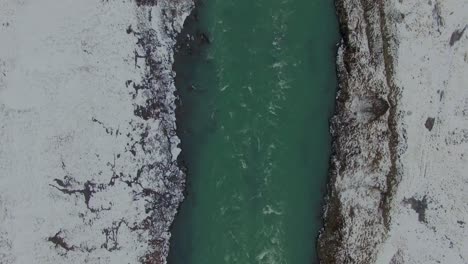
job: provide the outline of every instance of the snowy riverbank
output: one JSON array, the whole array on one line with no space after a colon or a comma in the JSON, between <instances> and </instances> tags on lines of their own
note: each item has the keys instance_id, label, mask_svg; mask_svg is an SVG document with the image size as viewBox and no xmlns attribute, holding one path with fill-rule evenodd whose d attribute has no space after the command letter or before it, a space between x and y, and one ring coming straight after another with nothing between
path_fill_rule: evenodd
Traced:
<instances>
[{"instance_id":1,"label":"snowy riverbank","mask_svg":"<svg viewBox=\"0 0 468 264\"><path fill-rule=\"evenodd\" d=\"M468 136L468 46L467 36L464 32L468 22L468 3L462 0L405 2L401 1L338 0L337 4L343 38L337 59L340 89L337 99L337 109L331 125L334 139L330 176L329 194L324 218L325 227L319 240L319 250L322 263L467 263L468 232L465 226L468 219L466 190L468 186L467 164Z\"/></svg>"},{"instance_id":2,"label":"snowy riverbank","mask_svg":"<svg viewBox=\"0 0 468 264\"><path fill-rule=\"evenodd\" d=\"M175 134L173 52L176 37L193 5L190 0L170 1L86 1L54 0L28 1L0 0L0 125L0 263L165 263L170 235L168 230L183 196L185 176L176 163L179 140Z\"/></svg>"}]
</instances>

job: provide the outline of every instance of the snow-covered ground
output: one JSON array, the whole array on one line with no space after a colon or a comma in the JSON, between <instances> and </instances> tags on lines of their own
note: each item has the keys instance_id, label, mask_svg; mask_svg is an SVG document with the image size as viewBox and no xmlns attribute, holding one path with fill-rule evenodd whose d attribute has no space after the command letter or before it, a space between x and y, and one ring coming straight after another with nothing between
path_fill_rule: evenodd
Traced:
<instances>
[{"instance_id":1,"label":"snow-covered ground","mask_svg":"<svg viewBox=\"0 0 468 264\"><path fill-rule=\"evenodd\" d=\"M397 48L395 59L395 83L402 91L397 105L401 115L398 121L401 135L405 138L399 159L399 168L401 176L391 207L391 224L387 239L379 251L378 263L415 263L428 264L433 263L464 264L468 263L468 186L468 35L463 32L468 25L468 0L434 0L432 1L395 1L390 12L401 16L401 22L396 24Z\"/></svg>"},{"instance_id":2,"label":"snow-covered ground","mask_svg":"<svg viewBox=\"0 0 468 264\"><path fill-rule=\"evenodd\" d=\"M169 226L183 197L184 173L176 166L179 140L175 134L174 90L172 66L175 37L193 6L190 0L133 1L95 0L0 0L0 263L164 263L168 250Z\"/></svg>"},{"instance_id":3,"label":"snow-covered ground","mask_svg":"<svg viewBox=\"0 0 468 264\"><path fill-rule=\"evenodd\" d=\"M336 114L332 121L332 131L334 138L330 188L324 219L325 227L319 241L319 250L322 263L441 263L459 264L468 263L468 156L468 29L468 2L464 0L399 1L338 0L337 5L344 38L337 61L340 83Z\"/></svg>"}]
</instances>

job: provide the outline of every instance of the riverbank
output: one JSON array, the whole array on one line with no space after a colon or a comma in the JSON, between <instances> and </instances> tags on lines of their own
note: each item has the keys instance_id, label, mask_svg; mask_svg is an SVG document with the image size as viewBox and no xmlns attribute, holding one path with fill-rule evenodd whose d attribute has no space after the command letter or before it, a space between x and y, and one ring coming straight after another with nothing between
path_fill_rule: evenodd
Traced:
<instances>
[{"instance_id":1,"label":"riverbank","mask_svg":"<svg viewBox=\"0 0 468 264\"><path fill-rule=\"evenodd\" d=\"M0 123L0 216L0 263L166 263L169 246L169 229L183 195L185 175L176 162L179 151L179 140L175 133L175 99L172 67L175 39L192 7L190 0L168 1L51 1L3 1L0 5Z\"/></svg>"},{"instance_id":2,"label":"riverbank","mask_svg":"<svg viewBox=\"0 0 468 264\"><path fill-rule=\"evenodd\" d=\"M465 110L467 97L462 84L467 82L462 72L467 69L466 40L462 33L466 25L466 4L461 1L435 1L427 3L403 3L395 1L362 1L344 0L336 2L343 40L337 59L339 82L336 113L332 120L333 150L331 161L329 190L324 215L325 226L319 239L319 254L322 263L438 263L465 263L468 256L461 248L467 248L461 234L467 234L464 225L467 215L462 199L466 178L462 173L466 168L465 156L461 153L467 150L467 142L463 133L467 120ZM448 208L442 214L441 208Z\"/></svg>"}]
</instances>

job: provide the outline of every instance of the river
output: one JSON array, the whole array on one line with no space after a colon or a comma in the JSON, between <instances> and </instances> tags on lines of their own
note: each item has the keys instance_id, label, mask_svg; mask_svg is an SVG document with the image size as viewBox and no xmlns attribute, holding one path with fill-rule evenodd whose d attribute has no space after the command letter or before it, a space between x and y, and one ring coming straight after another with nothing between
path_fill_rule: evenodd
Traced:
<instances>
[{"instance_id":1,"label":"river","mask_svg":"<svg viewBox=\"0 0 468 264\"><path fill-rule=\"evenodd\" d=\"M330 153L329 119L333 111L337 83L335 69L336 44L339 36L333 1L329 0L206 0L198 4L197 19L188 20L185 32L198 35L191 48L183 48L176 56L176 84L180 98L178 128L182 143L181 161L187 168L187 196L173 226L169 264L219 264L224 263L255 264L310 264L316 262L316 240L321 224L321 214Z\"/></svg>"}]
</instances>

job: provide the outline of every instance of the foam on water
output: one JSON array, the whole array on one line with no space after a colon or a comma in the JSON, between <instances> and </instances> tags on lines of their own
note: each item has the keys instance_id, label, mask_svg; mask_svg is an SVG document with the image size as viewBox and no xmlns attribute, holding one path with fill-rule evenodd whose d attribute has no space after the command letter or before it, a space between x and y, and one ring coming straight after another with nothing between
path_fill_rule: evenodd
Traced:
<instances>
[{"instance_id":1,"label":"foam on water","mask_svg":"<svg viewBox=\"0 0 468 264\"><path fill-rule=\"evenodd\" d=\"M195 57L183 57L176 71L184 80L178 83L178 87L198 86L197 91L180 88L183 115L179 118L182 142L182 156L188 167L188 195L175 225L171 264L215 264L224 263L293 264L310 263L314 253L315 239L320 223L319 215L322 196L320 192L325 183L329 147L328 122L334 95L335 84L333 47L337 31L333 15L333 2L326 0L261 0L257 1L243 0L232 1L210 0L200 10L200 28L208 34L212 44ZM329 36L322 29L332 32Z\"/></svg>"}]
</instances>

